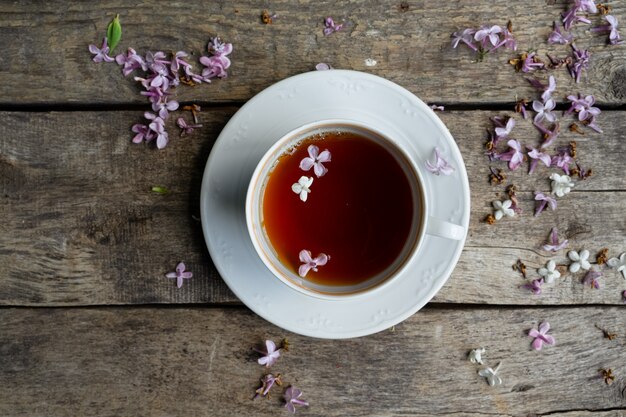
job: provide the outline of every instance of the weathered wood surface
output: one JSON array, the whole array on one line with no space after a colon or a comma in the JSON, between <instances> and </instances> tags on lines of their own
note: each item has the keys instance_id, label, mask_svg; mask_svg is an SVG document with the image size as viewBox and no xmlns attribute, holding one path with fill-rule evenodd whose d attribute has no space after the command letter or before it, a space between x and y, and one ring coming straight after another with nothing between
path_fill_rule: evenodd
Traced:
<instances>
[{"instance_id":1,"label":"weathered wood surface","mask_svg":"<svg viewBox=\"0 0 626 417\"><path fill-rule=\"evenodd\" d=\"M208 255L198 221L199 193L204 166L213 142L235 108L215 108L200 114L205 127L189 137L179 138L174 134L169 147L162 151L130 143L129 126L141 119L141 112L112 112L0 113L0 240L0 303L4 305L92 305L113 304L238 302L219 276ZM581 136L565 131L557 144L578 140L579 161L596 172L589 180L577 182L574 192L559 200L559 209L533 218L533 190L549 191L548 170L542 166L530 177L524 168L509 174L507 183L517 184L523 213L520 217L504 220L491 227L480 221L490 212L490 201L504 195L504 185L492 186L488 183L488 164L482 148L491 112L474 111L439 113L459 144L468 169L472 196L471 226L466 248L452 278L433 301L451 303L537 304L621 304L621 293L626 287L626 281L612 269L606 272L601 291L582 286L582 274L567 275L537 298L519 287L524 281L511 267L519 257L528 265L531 278L536 276L534 270L552 257L540 249L554 224L571 241L571 248L587 248L594 254L605 246L613 257L626 250L626 177L623 172L625 111L604 111L599 120L606 133ZM181 290L162 276L183 259L195 275ZM526 144L536 143L537 135L529 122L519 122L514 133ZM149 191L154 184L168 187L171 194L161 196ZM554 257L559 262L565 262L564 251Z\"/></svg>"},{"instance_id":2,"label":"weathered wood surface","mask_svg":"<svg viewBox=\"0 0 626 417\"><path fill-rule=\"evenodd\" d=\"M274 416L282 414L280 388L270 400L251 400L265 369L257 364L251 348L267 338L278 340L286 336L291 347L270 370L282 374L284 382L300 387L311 406L296 413L303 416L395 416L408 415L525 416L534 415L591 416L623 416L626 409L626 314L618 307L583 307L571 308L497 309L465 309L427 308L393 329L365 338L340 341L316 340L287 333L242 308L212 309L190 308L1 309L0 317L3 327L0 337L0 414L4 416L54 417L84 415L113 416L125 415L142 416ZM495 367L501 360L502 386L490 387L476 374L480 367L466 360L469 349L486 346L485 366ZM550 322L557 345L538 352L531 349L527 332L543 320ZM611 368L616 376L616 382L608 387L599 376L598 368ZM615 340L604 339L597 325L619 333Z\"/></svg>"},{"instance_id":3,"label":"weathered wood surface","mask_svg":"<svg viewBox=\"0 0 626 417\"><path fill-rule=\"evenodd\" d=\"M145 103L134 82L123 77L115 64L99 65L92 62L87 47L90 43L99 44L112 17L119 12L123 26L123 37L117 53L131 45L141 53L150 50L187 50L198 54L205 49L208 38L217 34L234 44L229 80L191 89L181 89L179 99L209 102L244 101L278 80L313 69L318 62L326 62L337 68L363 70L383 76L404 86L426 101L452 103L512 103L517 99L534 93L524 79L506 62L516 54L502 51L477 64L467 48L451 49L450 34L461 28L512 21L520 52L536 49L542 57L549 51L562 58L571 52L569 46L549 46L546 41L554 20L560 20L560 13L567 8L567 1L538 1L488 2L488 6L479 7L473 2L437 2L409 0L407 12L401 12L400 2L353 1L340 4L332 1L274 1L266 4L250 0L235 2L145 2L139 7L120 1L69 3L57 0L45 2L30 1L0 3L0 78L3 88L0 105L79 103ZM605 105L626 104L626 46L606 46L607 34L591 34L584 24L574 29L578 47L591 48L591 65L581 84L576 85L564 69L555 71L559 85L567 86L566 91L592 93ZM349 20L349 27L328 37L322 36L323 20L326 16ZM264 7L279 15L273 25L262 25L260 16ZM626 21L626 6L614 1L612 14L622 23ZM368 57L379 63L371 69L363 63ZM599 16L592 16L593 27L604 22Z\"/></svg>"}]
</instances>

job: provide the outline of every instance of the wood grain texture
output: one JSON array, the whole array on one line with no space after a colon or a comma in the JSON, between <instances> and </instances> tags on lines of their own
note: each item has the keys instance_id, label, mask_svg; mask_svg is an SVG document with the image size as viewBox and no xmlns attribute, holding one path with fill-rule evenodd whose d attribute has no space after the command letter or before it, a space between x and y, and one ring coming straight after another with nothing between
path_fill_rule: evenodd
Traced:
<instances>
[{"instance_id":1,"label":"wood grain texture","mask_svg":"<svg viewBox=\"0 0 626 417\"><path fill-rule=\"evenodd\" d=\"M130 143L129 126L141 118L141 112L0 113L0 217L4 219L0 224L0 303L4 305L90 305L115 304L237 302L218 274L207 253L199 222L199 192L204 166L214 140L235 108L221 108L201 113L205 127L186 138L175 137L164 151ZM456 138L468 168L472 198L471 224L466 247L453 276L433 301L458 303L535 304L619 304L626 281L613 270L606 271L602 291L582 287L582 274L567 274L558 284L547 287L539 298L518 287L525 281L510 267L521 258L529 268L529 277L536 277L534 271L552 257L540 248L555 224L575 249L588 248L593 254L607 246L611 257L623 252L626 233L626 184L623 172L624 112L611 111L601 114L606 133L601 137L563 133L560 144L576 138L581 161L597 173L588 180L578 182L574 192L559 200L559 209L533 218L533 190L549 191L548 170L540 167L531 177L522 169L509 174L510 183L517 184L523 215L488 226L482 222L493 199L503 198L505 186L488 185L488 165L482 149L489 112L443 112L441 116ZM185 261L195 277L181 289L162 276L180 261ZM149 190L155 185L166 186L171 192L163 197ZM520 125L520 137L531 138L533 132ZM566 263L564 251L553 257L560 263Z\"/></svg>"},{"instance_id":2,"label":"wood grain texture","mask_svg":"<svg viewBox=\"0 0 626 417\"><path fill-rule=\"evenodd\" d=\"M289 76L312 70L318 62L327 62L336 68L362 70L383 76L404 86L426 101L452 103L510 103L535 94L520 74L515 73L507 61L516 54L504 50L477 64L468 48L451 49L449 35L460 28L491 24L505 25L511 19L520 51L537 50L542 57L548 51L562 58L571 52L569 46L549 46L546 41L553 22L567 6L567 1L488 2L481 6L471 2L432 2L421 0L407 0L408 12L399 11L400 1L382 2L367 0L338 3L331 1L274 1L270 4L253 1L143 2L141 7L131 6L121 1L67 3L57 0L46 2L27 1L0 3L0 77L3 87L0 105L68 103L145 103L134 82L123 78L116 65L94 64L86 47L91 43L99 44L112 17L119 12L123 27L123 37L117 52L131 46L143 53L148 50L188 50L198 54L205 50L208 38L217 34L234 44L230 79L192 89L181 89L178 99L211 102L244 101L273 83ZM580 91L594 94L603 105L626 104L626 47L606 46L606 34L591 34L584 24L574 29L578 47L590 48L592 55L590 69L577 86L563 68L554 73L564 93ZM343 31L326 37L322 34L323 20L327 15L350 23ZM265 7L279 16L273 25L262 25L260 15ZM626 21L626 8L615 2L612 13L621 22ZM370 57L379 63L371 69L363 62ZM594 27L602 22L600 17L592 16Z\"/></svg>"},{"instance_id":3,"label":"wood grain texture","mask_svg":"<svg viewBox=\"0 0 626 417\"><path fill-rule=\"evenodd\" d=\"M251 348L267 338L278 340L287 336L291 347L270 370L281 373L285 382L301 388L311 408L298 410L298 416L399 416L404 415L525 416L623 416L626 406L626 334L626 316L622 307L579 308L497 309L445 309L425 309L397 327L368 337L341 341L316 340L284 332L242 308L214 309L189 308L0 309L3 330L0 337L0 415L18 417L94 415L103 416L273 416L283 414L279 389L270 400L251 400L265 369L257 364ZM501 361L502 386L490 387L476 373L481 368L465 359L470 348L486 346L485 365L493 367ZM543 320L549 321L557 344L538 352L531 349L527 332ZM598 368L612 368L617 381L608 387L599 377ZM596 324L615 330L619 336L612 341L604 339Z\"/></svg>"}]
</instances>

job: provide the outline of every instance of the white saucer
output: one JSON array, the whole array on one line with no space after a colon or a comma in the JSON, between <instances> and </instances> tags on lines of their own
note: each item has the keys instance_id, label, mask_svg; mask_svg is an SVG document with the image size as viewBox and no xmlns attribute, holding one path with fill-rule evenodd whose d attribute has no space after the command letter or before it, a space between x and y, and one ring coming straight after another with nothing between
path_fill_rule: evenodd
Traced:
<instances>
[{"instance_id":1,"label":"white saucer","mask_svg":"<svg viewBox=\"0 0 626 417\"><path fill-rule=\"evenodd\" d=\"M337 118L365 122L384 131L394 132L394 137L422 171L423 185L431 216L468 228L470 208L470 194L467 174L459 149L445 126L429 107L407 90L385 79L362 72L342 70L330 70L305 73L281 81L261 92L245 104L230 120L215 143L205 169L201 193L201 215L204 234L211 257L221 276L236 296L254 312L276 325L293 332L314 337L338 339L368 335L388 328L406 319L426 304L448 279L461 253L465 239L451 240L425 234L420 250L411 263L393 283L373 293L347 300L325 300L304 295L284 284L271 273L259 258L248 235L245 216L245 197L251 176L262 156L285 133L310 122ZM424 160L431 158L435 145L456 169L452 176L437 176L424 170Z\"/></svg>"}]
</instances>

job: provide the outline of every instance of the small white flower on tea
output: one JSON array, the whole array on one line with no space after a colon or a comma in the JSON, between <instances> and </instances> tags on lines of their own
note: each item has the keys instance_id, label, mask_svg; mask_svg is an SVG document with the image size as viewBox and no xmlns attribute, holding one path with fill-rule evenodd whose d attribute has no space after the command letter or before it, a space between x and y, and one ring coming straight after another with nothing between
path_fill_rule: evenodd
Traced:
<instances>
[{"instance_id":1,"label":"small white flower on tea","mask_svg":"<svg viewBox=\"0 0 626 417\"><path fill-rule=\"evenodd\" d=\"M492 386L498 385L502 384L502 380L497 374L498 371L501 365L501 361L495 369L489 368L489 367L479 370L478 373L480 376L486 378L489 385Z\"/></svg>"},{"instance_id":2,"label":"small white flower on tea","mask_svg":"<svg viewBox=\"0 0 626 417\"><path fill-rule=\"evenodd\" d=\"M308 195L311 191L310 188L313 182L313 177L302 176L297 183L292 184L292 191L297 194L299 194L300 198L303 202L307 202Z\"/></svg>"},{"instance_id":3,"label":"small white flower on tea","mask_svg":"<svg viewBox=\"0 0 626 417\"><path fill-rule=\"evenodd\" d=\"M514 217L515 213L514 209L511 208L512 202L511 200L506 200L502 202L498 200L491 202L494 209L494 215L496 220L500 220L505 216L510 217Z\"/></svg>"},{"instance_id":4,"label":"small white flower on tea","mask_svg":"<svg viewBox=\"0 0 626 417\"><path fill-rule=\"evenodd\" d=\"M377 61L371 58L366 58L364 62L366 67L372 67L377 65Z\"/></svg>"},{"instance_id":5,"label":"small white flower on tea","mask_svg":"<svg viewBox=\"0 0 626 417\"><path fill-rule=\"evenodd\" d=\"M550 175L552 191L552 194L554 194L558 197L562 197L566 194L570 192L572 187L574 187L574 183L568 175L561 175L554 173Z\"/></svg>"},{"instance_id":6,"label":"small white flower on tea","mask_svg":"<svg viewBox=\"0 0 626 417\"><path fill-rule=\"evenodd\" d=\"M556 265L554 261L550 260L546 265L546 267L538 269L538 274L544 278L546 283L550 284L554 282L554 280L560 277L560 272L556 269Z\"/></svg>"},{"instance_id":7,"label":"small white flower on tea","mask_svg":"<svg viewBox=\"0 0 626 417\"><path fill-rule=\"evenodd\" d=\"M581 269L585 270L589 270L591 266L588 260L589 254L589 250L583 250L578 252L572 250L572 251L568 252L568 256L571 261L573 261L569 266L569 271L572 273L576 273Z\"/></svg>"},{"instance_id":8,"label":"small white flower on tea","mask_svg":"<svg viewBox=\"0 0 626 417\"><path fill-rule=\"evenodd\" d=\"M471 363L483 365L482 356L484 353L485 355L486 349L482 347L480 348L471 350L469 354L468 353L468 358Z\"/></svg>"},{"instance_id":9,"label":"small white flower on tea","mask_svg":"<svg viewBox=\"0 0 626 417\"><path fill-rule=\"evenodd\" d=\"M626 252L620 255L619 258L612 258L607 261L608 266L615 269L622 274L625 279L626 279Z\"/></svg>"}]
</instances>

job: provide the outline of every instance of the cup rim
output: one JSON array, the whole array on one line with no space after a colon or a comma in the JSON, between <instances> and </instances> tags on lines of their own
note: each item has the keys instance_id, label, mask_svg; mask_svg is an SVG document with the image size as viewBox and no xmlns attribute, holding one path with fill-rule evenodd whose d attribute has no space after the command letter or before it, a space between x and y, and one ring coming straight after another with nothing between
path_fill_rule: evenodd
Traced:
<instances>
[{"instance_id":1,"label":"cup rim","mask_svg":"<svg viewBox=\"0 0 626 417\"><path fill-rule=\"evenodd\" d=\"M245 211L247 230L257 255L272 274L276 278L289 287L305 295L326 300L346 300L370 295L391 285L395 280L408 266L420 250L426 234L426 224L428 217L428 205L424 188L422 175L415 162L397 141L393 140L390 135L364 122L348 119L330 118L307 123L290 130L280 137L264 154L256 166L249 183L246 195L245 206ZM390 271L385 271L387 276L367 287L343 293L333 293L310 289L283 275L273 264L258 240L267 238L257 235L255 228L256 219L254 210L256 205L260 205L258 200L255 204L255 195L258 188L261 193L265 178L260 178L262 173L278 151L283 148L296 137L308 131L331 129L335 127L349 127L366 130L383 139L404 162L407 168L414 177L410 182L412 187L416 187L417 203L421 211L416 224L410 227L418 229L413 237L409 235L407 242L412 239L411 245L407 249L405 244L401 253L406 252L399 265ZM266 242L270 247L272 242Z\"/></svg>"}]
</instances>

